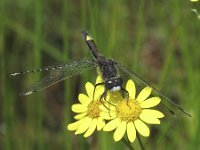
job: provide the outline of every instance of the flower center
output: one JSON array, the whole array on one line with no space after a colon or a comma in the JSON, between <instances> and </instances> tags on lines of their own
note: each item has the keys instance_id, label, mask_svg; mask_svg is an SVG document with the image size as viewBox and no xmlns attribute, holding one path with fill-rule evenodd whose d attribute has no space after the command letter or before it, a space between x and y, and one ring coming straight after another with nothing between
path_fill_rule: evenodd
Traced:
<instances>
[{"instance_id":1,"label":"flower center","mask_svg":"<svg viewBox=\"0 0 200 150\"><path fill-rule=\"evenodd\" d=\"M142 108L140 106L139 102L135 100L129 100L128 103L124 100L122 101L120 101L116 107L117 111L117 116L122 120L127 122L134 121L137 119L138 119L139 116L142 110Z\"/></svg>"},{"instance_id":2,"label":"flower center","mask_svg":"<svg viewBox=\"0 0 200 150\"><path fill-rule=\"evenodd\" d=\"M95 101L91 102L88 106L87 115L91 118L96 118L100 116L100 110L99 105L100 107L101 103L100 101Z\"/></svg>"}]
</instances>

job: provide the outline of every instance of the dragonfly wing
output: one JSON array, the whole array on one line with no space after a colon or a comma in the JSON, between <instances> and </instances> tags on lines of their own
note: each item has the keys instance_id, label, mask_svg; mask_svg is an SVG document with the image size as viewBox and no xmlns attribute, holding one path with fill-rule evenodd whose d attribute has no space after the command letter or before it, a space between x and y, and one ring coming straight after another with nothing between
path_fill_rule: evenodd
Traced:
<instances>
[{"instance_id":1,"label":"dragonfly wing","mask_svg":"<svg viewBox=\"0 0 200 150\"><path fill-rule=\"evenodd\" d=\"M118 70L134 80L135 83L139 86L141 86L141 83L143 86L147 86L151 87L148 83L144 81L141 77L134 72L129 70L127 67L119 63L117 63L117 67L121 70Z\"/></svg>"},{"instance_id":2,"label":"dragonfly wing","mask_svg":"<svg viewBox=\"0 0 200 150\"><path fill-rule=\"evenodd\" d=\"M158 91L158 90L151 86L138 75L134 72L133 71L129 71L129 69L125 66L119 63L117 63L118 68L123 72L129 76L133 79L134 79L135 83L136 81L139 86L139 82L146 86L150 87L155 93L162 97L169 102L174 106L184 113L185 114L189 116L190 117L192 116L188 113L180 106L169 98L163 94ZM166 105L162 103L166 109L168 109L169 112L173 114L175 114L175 112L174 111L169 109Z\"/></svg>"},{"instance_id":3,"label":"dragonfly wing","mask_svg":"<svg viewBox=\"0 0 200 150\"><path fill-rule=\"evenodd\" d=\"M57 68L51 71L50 74L43 78L32 86L20 94L23 95L28 95L34 92L44 89L57 83L61 81L69 78L79 74L85 70L86 69L92 69L96 67L97 65L95 61L94 60L85 58L86 59L83 59L69 63L63 64L54 67Z\"/></svg>"}]
</instances>

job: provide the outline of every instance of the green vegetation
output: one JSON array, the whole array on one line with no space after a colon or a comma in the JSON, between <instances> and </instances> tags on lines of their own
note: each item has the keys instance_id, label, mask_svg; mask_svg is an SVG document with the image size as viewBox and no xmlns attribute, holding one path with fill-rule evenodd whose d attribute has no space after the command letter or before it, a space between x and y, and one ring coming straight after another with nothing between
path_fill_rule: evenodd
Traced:
<instances>
[{"instance_id":1,"label":"green vegetation","mask_svg":"<svg viewBox=\"0 0 200 150\"><path fill-rule=\"evenodd\" d=\"M19 0L1 0L0 5L0 122L0 149L5 150L51 150L58 149L62 150L67 149L111 149L119 150L124 149L125 145L121 142L115 143L110 133L98 132L90 138L85 139L81 135L75 136L73 132L67 131L67 124L73 121L73 116L71 110L71 104L77 102L77 95L81 92L85 92L83 87L86 81L95 82L96 72L89 70L78 76L37 93L25 97L18 95L21 91L42 77L45 73L37 73L17 77L13 79L9 75L10 73L38 68L62 62L67 62L90 56L88 49L81 35L81 30L87 30L94 38L102 54L108 57L112 57L126 65L133 70L157 89L171 98L186 109L193 116L190 118L178 111L175 117L169 113L165 113L166 117L161 121L161 125L151 127L151 136L148 138L141 138L146 149L173 150L173 149L190 150L200 149L200 125L199 121L200 111L200 65L200 22L190 9L193 7L190 1L173 0L163 1L149 0L151 1L126 1L120 0L116 1L112 0L105 1L95 0L96 1L88 0L77 1L63 0L58 1L52 0L45 1L37 0L33 1ZM141 149L137 140L132 144L137 149ZM174 110L174 107L167 103L170 108Z\"/></svg>"}]
</instances>

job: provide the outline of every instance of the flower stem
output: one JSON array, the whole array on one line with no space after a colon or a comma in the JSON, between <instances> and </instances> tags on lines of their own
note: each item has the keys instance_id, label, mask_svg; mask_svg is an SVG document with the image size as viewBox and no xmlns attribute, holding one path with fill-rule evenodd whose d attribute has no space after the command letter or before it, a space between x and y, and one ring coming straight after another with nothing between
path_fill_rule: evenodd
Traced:
<instances>
[{"instance_id":1,"label":"flower stem","mask_svg":"<svg viewBox=\"0 0 200 150\"><path fill-rule=\"evenodd\" d=\"M124 138L122 140L125 145L130 149L128 150L134 150L134 148L129 141Z\"/></svg>"},{"instance_id":2,"label":"flower stem","mask_svg":"<svg viewBox=\"0 0 200 150\"><path fill-rule=\"evenodd\" d=\"M137 137L141 150L145 150L145 148L143 144L139 135L138 133L137 136Z\"/></svg>"}]
</instances>

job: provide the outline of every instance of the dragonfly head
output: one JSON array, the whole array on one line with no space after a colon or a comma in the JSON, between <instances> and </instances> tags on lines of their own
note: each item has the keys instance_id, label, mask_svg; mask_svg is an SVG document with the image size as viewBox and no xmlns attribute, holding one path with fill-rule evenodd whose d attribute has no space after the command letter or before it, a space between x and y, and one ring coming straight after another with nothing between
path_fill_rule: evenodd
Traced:
<instances>
[{"instance_id":1,"label":"dragonfly head","mask_svg":"<svg viewBox=\"0 0 200 150\"><path fill-rule=\"evenodd\" d=\"M114 79L107 80L105 83L105 88L107 89L111 92L115 92L120 91L123 83L123 80L120 78L112 78Z\"/></svg>"}]
</instances>

